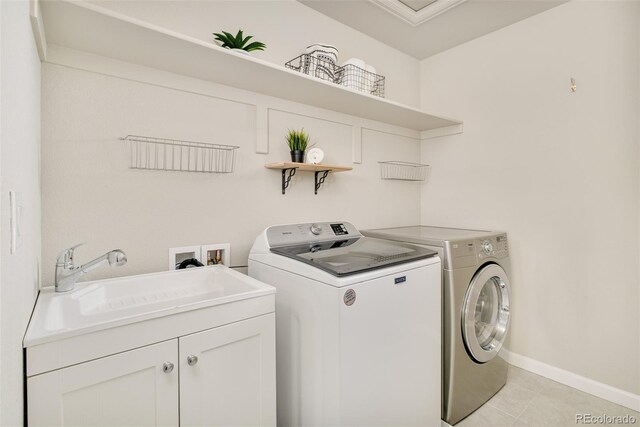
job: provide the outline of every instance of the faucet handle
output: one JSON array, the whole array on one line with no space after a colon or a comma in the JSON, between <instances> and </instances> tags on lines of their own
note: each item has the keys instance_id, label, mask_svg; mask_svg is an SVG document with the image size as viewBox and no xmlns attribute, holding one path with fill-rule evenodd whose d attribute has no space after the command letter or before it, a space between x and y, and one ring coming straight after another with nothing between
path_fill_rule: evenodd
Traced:
<instances>
[{"instance_id":1,"label":"faucet handle","mask_svg":"<svg viewBox=\"0 0 640 427\"><path fill-rule=\"evenodd\" d=\"M73 267L73 258L75 249L85 244L85 242L82 242L64 250L57 258L57 264L66 267L64 268L69 268Z\"/></svg>"}]
</instances>

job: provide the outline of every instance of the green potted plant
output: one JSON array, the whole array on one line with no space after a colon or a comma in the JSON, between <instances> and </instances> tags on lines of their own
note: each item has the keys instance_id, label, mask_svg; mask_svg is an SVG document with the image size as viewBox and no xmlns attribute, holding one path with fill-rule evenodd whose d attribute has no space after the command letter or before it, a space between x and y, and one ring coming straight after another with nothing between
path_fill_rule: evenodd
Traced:
<instances>
[{"instance_id":1,"label":"green potted plant","mask_svg":"<svg viewBox=\"0 0 640 427\"><path fill-rule=\"evenodd\" d=\"M216 41L220 42L221 46L241 53L247 54L253 51L262 51L267 47L264 43L257 41L247 44L248 42L253 36L243 37L243 32L241 28L235 36L223 30L222 33L213 33Z\"/></svg>"},{"instance_id":2,"label":"green potted plant","mask_svg":"<svg viewBox=\"0 0 640 427\"><path fill-rule=\"evenodd\" d=\"M304 152L306 151L309 141L309 135L302 129L298 131L296 130L289 130L286 136L287 143L289 147L290 151L291 157L292 162L299 163L304 163Z\"/></svg>"}]
</instances>

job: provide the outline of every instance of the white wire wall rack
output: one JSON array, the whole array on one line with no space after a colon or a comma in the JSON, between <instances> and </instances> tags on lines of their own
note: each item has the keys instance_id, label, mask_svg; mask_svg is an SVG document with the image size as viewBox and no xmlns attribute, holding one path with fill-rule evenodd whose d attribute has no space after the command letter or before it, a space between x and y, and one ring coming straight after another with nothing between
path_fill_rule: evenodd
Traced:
<instances>
[{"instance_id":1,"label":"white wire wall rack","mask_svg":"<svg viewBox=\"0 0 640 427\"><path fill-rule=\"evenodd\" d=\"M382 161L378 163L381 165L381 179L386 180L420 181L425 181L427 177L427 173L430 167L430 165L400 161Z\"/></svg>"},{"instance_id":2,"label":"white wire wall rack","mask_svg":"<svg viewBox=\"0 0 640 427\"><path fill-rule=\"evenodd\" d=\"M119 139L130 143L130 169L190 172L213 173L233 173L235 165L237 146L226 145L152 137L135 135L129 135Z\"/></svg>"}]
</instances>

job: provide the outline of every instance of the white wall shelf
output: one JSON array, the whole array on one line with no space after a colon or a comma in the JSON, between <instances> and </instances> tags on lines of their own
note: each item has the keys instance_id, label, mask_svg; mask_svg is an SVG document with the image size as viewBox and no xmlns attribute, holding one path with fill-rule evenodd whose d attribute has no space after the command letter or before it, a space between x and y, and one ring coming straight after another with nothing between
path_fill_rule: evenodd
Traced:
<instances>
[{"instance_id":1,"label":"white wall shelf","mask_svg":"<svg viewBox=\"0 0 640 427\"><path fill-rule=\"evenodd\" d=\"M425 131L458 125L461 121L437 116L399 103L356 91L328 82L249 56L238 54L210 43L126 16L95 5L79 1L60 0L48 2L41 2L32 17L37 37L45 47L41 50L46 58L46 44L56 45L191 77L351 115L419 131Z\"/></svg>"}]
</instances>

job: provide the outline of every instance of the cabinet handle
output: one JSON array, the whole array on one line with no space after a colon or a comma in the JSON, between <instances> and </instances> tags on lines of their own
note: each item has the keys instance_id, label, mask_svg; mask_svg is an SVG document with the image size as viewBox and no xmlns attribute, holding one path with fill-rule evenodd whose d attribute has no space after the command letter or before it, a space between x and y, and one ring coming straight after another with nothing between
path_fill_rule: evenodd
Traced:
<instances>
[{"instance_id":1,"label":"cabinet handle","mask_svg":"<svg viewBox=\"0 0 640 427\"><path fill-rule=\"evenodd\" d=\"M171 373L174 368L174 364L170 362L165 362L162 368L164 373Z\"/></svg>"},{"instance_id":2,"label":"cabinet handle","mask_svg":"<svg viewBox=\"0 0 640 427\"><path fill-rule=\"evenodd\" d=\"M198 357L192 354L187 357L187 362L189 366L193 366L197 364L198 360Z\"/></svg>"}]
</instances>

